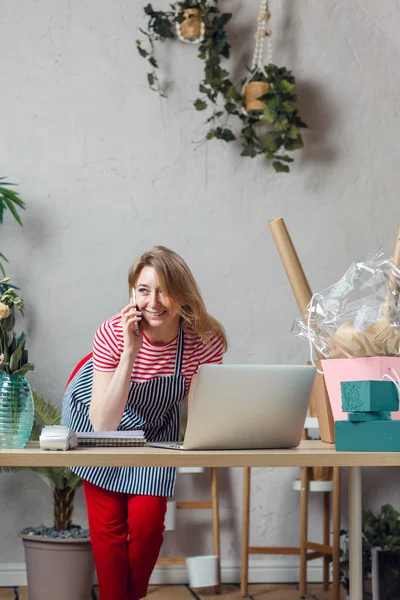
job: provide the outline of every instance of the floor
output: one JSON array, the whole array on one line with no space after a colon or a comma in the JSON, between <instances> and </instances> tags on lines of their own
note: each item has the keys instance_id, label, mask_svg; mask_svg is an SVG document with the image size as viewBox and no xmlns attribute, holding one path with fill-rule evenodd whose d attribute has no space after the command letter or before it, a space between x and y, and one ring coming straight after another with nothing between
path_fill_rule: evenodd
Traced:
<instances>
[{"instance_id":1,"label":"floor","mask_svg":"<svg viewBox=\"0 0 400 600\"><path fill-rule=\"evenodd\" d=\"M223 585L222 591L222 595L215 595L212 590L206 589L191 589L187 586L153 586L149 588L148 599L151 600L241 600L240 590L238 585ZM248 600L300 600L300 596L298 591L294 585L266 584L249 584ZM28 600L28 592L26 587L18 588L0 588L0 600ZM331 600L331 596L330 592L324 592L320 584L309 584L307 600ZM99 597L95 588L92 597L95 600ZM344 600L345 594L343 590L342 600Z\"/></svg>"}]
</instances>

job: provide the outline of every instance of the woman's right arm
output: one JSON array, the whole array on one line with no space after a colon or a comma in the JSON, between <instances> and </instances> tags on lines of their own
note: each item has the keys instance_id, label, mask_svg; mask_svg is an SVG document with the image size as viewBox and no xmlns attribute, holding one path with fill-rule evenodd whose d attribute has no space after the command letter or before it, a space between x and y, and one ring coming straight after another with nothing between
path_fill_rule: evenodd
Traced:
<instances>
[{"instance_id":1,"label":"woman's right arm","mask_svg":"<svg viewBox=\"0 0 400 600\"><path fill-rule=\"evenodd\" d=\"M89 415L94 431L112 431L118 428L127 403L131 380L132 369L137 355L140 349L143 337L141 332L137 337L134 328L134 324L142 319L140 314L131 303L121 311L124 340L124 348L115 371L109 372L94 370L93 377L92 395L89 410Z\"/></svg>"}]
</instances>

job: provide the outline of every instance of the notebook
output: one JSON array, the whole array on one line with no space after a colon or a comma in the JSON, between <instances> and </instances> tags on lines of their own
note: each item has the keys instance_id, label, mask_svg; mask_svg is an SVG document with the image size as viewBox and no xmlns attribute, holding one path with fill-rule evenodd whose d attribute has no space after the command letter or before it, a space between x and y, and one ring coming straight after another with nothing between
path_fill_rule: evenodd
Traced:
<instances>
[{"instance_id":1,"label":"notebook","mask_svg":"<svg viewBox=\"0 0 400 600\"><path fill-rule=\"evenodd\" d=\"M78 443L78 447L95 447L93 446L110 447L137 446L142 446L146 445L146 440L144 436L144 432L142 430L122 431L116 431L90 432L76 432Z\"/></svg>"}]
</instances>

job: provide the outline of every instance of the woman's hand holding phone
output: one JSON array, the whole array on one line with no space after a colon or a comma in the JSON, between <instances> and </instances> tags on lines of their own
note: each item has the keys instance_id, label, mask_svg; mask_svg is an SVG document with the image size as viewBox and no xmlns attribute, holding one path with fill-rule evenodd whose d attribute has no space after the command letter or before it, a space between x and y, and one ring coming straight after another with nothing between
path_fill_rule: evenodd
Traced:
<instances>
[{"instance_id":1,"label":"woman's hand holding phone","mask_svg":"<svg viewBox=\"0 0 400 600\"><path fill-rule=\"evenodd\" d=\"M143 340L143 336L140 325L142 319L142 315L132 297L130 303L122 309L121 313L122 317L122 323L124 339L124 352L136 356L140 349Z\"/></svg>"}]
</instances>

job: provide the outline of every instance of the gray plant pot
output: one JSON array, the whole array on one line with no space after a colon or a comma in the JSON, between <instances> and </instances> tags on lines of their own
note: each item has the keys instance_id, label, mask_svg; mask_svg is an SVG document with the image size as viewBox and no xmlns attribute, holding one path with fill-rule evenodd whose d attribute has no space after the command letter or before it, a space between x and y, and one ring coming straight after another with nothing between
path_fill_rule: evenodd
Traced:
<instances>
[{"instance_id":1,"label":"gray plant pot","mask_svg":"<svg viewBox=\"0 0 400 600\"><path fill-rule=\"evenodd\" d=\"M23 541L27 571L28 593L29 600L91 600L91 593L94 576L94 561L90 541L86 539L58 538L48 538L31 535L20 535Z\"/></svg>"}]
</instances>

